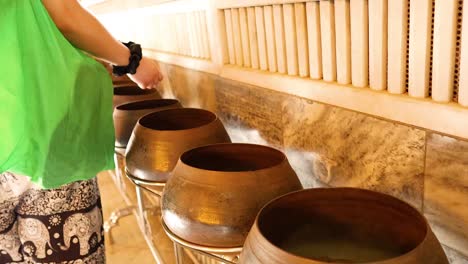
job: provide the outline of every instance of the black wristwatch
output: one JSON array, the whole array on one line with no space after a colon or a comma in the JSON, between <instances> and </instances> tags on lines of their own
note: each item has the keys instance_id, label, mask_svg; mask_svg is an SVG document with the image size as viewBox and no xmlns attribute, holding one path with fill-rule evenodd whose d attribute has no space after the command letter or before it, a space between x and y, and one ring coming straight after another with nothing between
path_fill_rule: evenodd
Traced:
<instances>
[{"instance_id":1,"label":"black wristwatch","mask_svg":"<svg viewBox=\"0 0 468 264\"><path fill-rule=\"evenodd\" d=\"M117 76L121 76L127 74L135 74L138 67L141 59L142 59L142 50L140 45L133 42L129 42L127 43L123 43L128 49L129 47L130 53L129 64L126 66L113 66L113 74Z\"/></svg>"}]
</instances>

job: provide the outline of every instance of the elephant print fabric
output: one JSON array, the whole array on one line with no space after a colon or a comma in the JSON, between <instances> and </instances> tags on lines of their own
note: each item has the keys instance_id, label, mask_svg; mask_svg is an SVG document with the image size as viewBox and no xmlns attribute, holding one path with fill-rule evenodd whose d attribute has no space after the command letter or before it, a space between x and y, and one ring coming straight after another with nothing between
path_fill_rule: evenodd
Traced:
<instances>
[{"instance_id":1,"label":"elephant print fabric","mask_svg":"<svg viewBox=\"0 0 468 264\"><path fill-rule=\"evenodd\" d=\"M72 264L85 263L100 264L105 263L102 208L96 179L74 182L55 189L42 190L30 182L28 177L12 174L7 172L0 174L0 264L9 263L68 263Z\"/></svg>"}]
</instances>

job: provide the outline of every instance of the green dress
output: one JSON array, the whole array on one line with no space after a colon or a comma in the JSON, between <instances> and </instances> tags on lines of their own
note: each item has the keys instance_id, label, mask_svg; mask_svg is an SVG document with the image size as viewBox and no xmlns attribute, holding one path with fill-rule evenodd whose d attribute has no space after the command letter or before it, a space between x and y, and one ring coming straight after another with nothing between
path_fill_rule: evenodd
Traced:
<instances>
[{"instance_id":1,"label":"green dress","mask_svg":"<svg viewBox=\"0 0 468 264\"><path fill-rule=\"evenodd\" d=\"M0 65L0 173L6 171L30 176L32 181L45 188L55 188L74 181L91 179L100 171L113 168L113 157L114 135L112 116L112 82L103 66L69 43L54 24L40 0L0 0Z\"/></svg>"}]
</instances>

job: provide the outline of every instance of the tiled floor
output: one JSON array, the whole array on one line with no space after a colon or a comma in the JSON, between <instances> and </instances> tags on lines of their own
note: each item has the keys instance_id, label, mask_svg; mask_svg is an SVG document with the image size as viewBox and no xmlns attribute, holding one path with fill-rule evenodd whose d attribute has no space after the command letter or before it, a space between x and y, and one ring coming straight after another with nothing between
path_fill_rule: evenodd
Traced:
<instances>
[{"instance_id":1,"label":"tiled floor","mask_svg":"<svg viewBox=\"0 0 468 264\"><path fill-rule=\"evenodd\" d=\"M152 255L141 233L138 229L136 218L133 216L129 216L121 219L118 226L112 229L113 244L110 243L110 239L106 235L106 256L108 264L139 264L154 263ZM123 199L120 195L109 173L101 173L98 177L101 194L101 198L103 206L103 210L104 220L107 220L114 209L123 207L125 203Z\"/></svg>"}]
</instances>

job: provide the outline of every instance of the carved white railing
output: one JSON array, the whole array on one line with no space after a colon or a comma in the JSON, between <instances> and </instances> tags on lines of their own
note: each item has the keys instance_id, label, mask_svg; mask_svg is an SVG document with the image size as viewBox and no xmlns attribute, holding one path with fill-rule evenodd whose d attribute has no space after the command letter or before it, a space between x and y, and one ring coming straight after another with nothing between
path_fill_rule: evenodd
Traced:
<instances>
[{"instance_id":1,"label":"carved white railing","mask_svg":"<svg viewBox=\"0 0 468 264\"><path fill-rule=\"evenodd\" d=\"M468 73L467 60L461 61L461 53L466 52L468 45L461 45L463 8L463 0L436 1L432 0L413 1L403 0L325 0L224 9L225 23L229 56L229 64L243 67L344 84L351 84L355 87L366 87L376 90L422 98L429 97L438 102L457 102L468 107L466 91L468 87L466 79L460 72L465 70L465 77Z\"/></svg>"},{"instance_id":2,"label":"carved white railing","mask_svg":"<svg viewBox=\"0 0 468 264\"><path fill-rule=\"evenodd\" d=\"M115 14L104 16L102 20L109 30L125 39L139 40L141 44L145 47L159 51L197 58L210 60L211 55L210 46L207 28L206 15L206 11L202 10L192 10L183 12L165 13L158 13L145 10L144 12L125 12L117 15ZM151 29L145 28L150 25Z\"/></svg>"},{"instance_id":3,"label":"carved white railing","mask_svg":"<svg viewBox=\"0 0 468 264\"><path fill-rule=\"evenodd\" d=\"M147 53L164 62L173 63L203 71L215 72L213 61L218 56L212 52L216 48L214 33L211 26L213 16L209 15L208 1L200 0L166 1L106 1L97 5L91 6L91 10L96 9L99 18L110 32L122 41L131 40L142 44ZM124 8L115 10L115 5L120 5Z\"/></svg>"},{"instance_id":4,"label":"carved white railing","mask_svg":"<svg viewBox=\"0 0 468 264\"><path fill-rule=\"evenodd\" d=\"M270 0L215 0L145 1L114 0L127 8L120 12L113 11L106 14L104 5L112 6L112 1L92 7L99 11L99 17L117 37L141 42L154 57L165 62L212 73L228 78L300 96L314 100L456 136L468 138L468 18L468 5L463 5L463 0L324 0L318 1Z\"/></svg>"}]
</instances>

